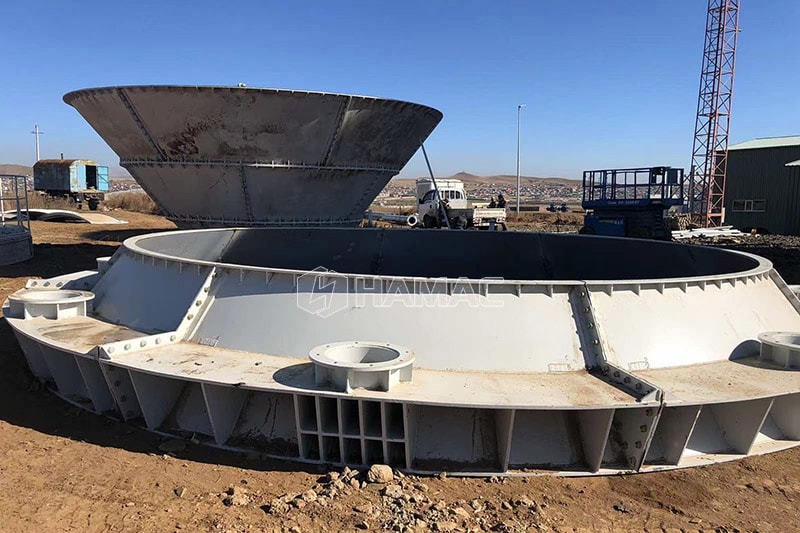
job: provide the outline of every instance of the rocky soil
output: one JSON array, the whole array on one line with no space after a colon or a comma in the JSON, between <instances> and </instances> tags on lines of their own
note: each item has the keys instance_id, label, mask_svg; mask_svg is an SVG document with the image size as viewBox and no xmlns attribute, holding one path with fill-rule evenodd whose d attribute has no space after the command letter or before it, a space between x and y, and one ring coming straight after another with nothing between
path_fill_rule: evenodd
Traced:
<instances>
[{"instance_id":1,"label":"rocky soil","mask_svg":"<svg viewBox=\"0 0 800 533\"><path fill-rule=\"evenodd\" d=\"M720 238L717 242L713 241L701 244L713 245L746 252L762 256L773 262L774 266L788 284L800 284L800 236L764 235L756 235L724 240Z\"/></svg>"},{"instance_id":2,"label":"rocky soil","mask_svg":"<svg viewBox=\"0 0 800 533\"><path fill-rule=\"evenodd\" d=\"M129 424L84 412L54 397L28 373L23 357L6 322L0 324L0 531L179 532L242 532L387 531L410 532L443 531L653 531L786 532L800 529L800 449L708 467L631 476L575 478L470 478L405 476L386 467L354 471L266 460L257 456L210 449L191 441L166 439ZM31 277L45 277L93 267L96 256L110 255L123 238L138 233L172 228L163 218L132 213L111 213L131 222L126 226L96 226L34 222L35 258L23 264L0 268L0 301ZM773 260L789 283L800 283L800 239L770 236L719 244L762 254Z\"/></svg>"}]
</instances>

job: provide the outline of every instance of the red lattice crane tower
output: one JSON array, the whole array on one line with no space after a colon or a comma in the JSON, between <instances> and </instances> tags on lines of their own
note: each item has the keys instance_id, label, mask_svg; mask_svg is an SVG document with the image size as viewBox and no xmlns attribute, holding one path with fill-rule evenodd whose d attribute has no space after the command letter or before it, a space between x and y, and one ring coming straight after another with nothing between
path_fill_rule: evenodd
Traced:
<instances>
[{"instance_id":1,"label":"red lattice crane tower","mask_svg":"<svg viewBox=\"0 0 800 533\"><path fill-rule=\"evenodd\" d=\"M709 0L693 148L692 153L692 171L689 204L691 213L697 216L705 226L719 226L722 222L729 132L733 91L740 0Z\"/></svg>"}]
</instances>

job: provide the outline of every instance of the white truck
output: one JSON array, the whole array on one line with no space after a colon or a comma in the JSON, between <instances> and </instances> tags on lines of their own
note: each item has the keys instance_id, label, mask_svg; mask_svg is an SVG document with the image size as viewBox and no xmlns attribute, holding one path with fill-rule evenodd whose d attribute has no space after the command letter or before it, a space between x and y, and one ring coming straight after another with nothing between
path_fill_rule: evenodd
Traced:
<instances>
[{"instance_id":1,"label":"white truck","mask_svg":"<svg viewBox=\"0 0 800 533\"><path fill-rule=\"evenodd\" d=\"M485 204L469 205L463 181L456 179L437 179L436 183L441 201L447 201L450 224L451 228L462 229L470 228L496 230L506 230L506 208L490 208ZM442 210L436 198L436 188L432 180L428 178L424 178L416 180L416 197L418 205L418 212L416 216L416 225L428 228L446 227L443 217Z\"/></svg>"}]
</instances>

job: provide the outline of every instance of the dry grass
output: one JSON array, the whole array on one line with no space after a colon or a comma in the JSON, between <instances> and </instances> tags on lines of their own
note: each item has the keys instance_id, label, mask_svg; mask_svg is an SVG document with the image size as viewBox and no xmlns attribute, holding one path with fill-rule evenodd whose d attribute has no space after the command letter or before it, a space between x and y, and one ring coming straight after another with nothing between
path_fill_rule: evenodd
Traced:
<instances>
[{"instance_id":1,"label":"dry grass","mask_svg":"<svg viewBox=\"0 0 800 533\"><path fill-rule=\"evenodd\" d=\"M368 208L375 212L398 214L399 215L409 215L417 212L416 206L412 205L382 205L374 203Z\"/></svg>"},{"instance_id":2,"label":"dry grass","mask_svg":"<svg viewBox=\"0 0 800 533\"><path fill-rule=\"evenodd\" d=\"M107 196L103 205L110 209L118 209L148 214L161 214L161 210L145 192L125 192Z\"/></svg>"},{"instance_id":3,"label":"dry grass","mask_svg":"<svg viewBox=\"0 0 800 533\"><path fill-rule=\"evenodd\" d=\"M553 225L557 224L562 225L583 225L583 213L568 212L564 213L560 212L556 213L546 212L520 212L518 216L513 210L509 210L507 214L507 221L510 223L533 224L539 223L544 224Z\"/></svg>"},{"instance_id":4,"label":"dry grass","mask_svg":"<svg viewBox=\"0 0 800 533\"><path fill-rule=\"evenodd\" d=\"M109 209L118 209L148 214L158 215L162 214L158 207L146 193L142 192L124 192L106 196L103 206ZM66 197L56 197L34 192L29 195L29 207L43 209L62 209L75 211L79 208L76 203Z\"/></svg>"},{"instance_id":5,"label":"dry grass","mask_svg":"<svg viewBox=\"0 0 800 533\"><path fill-rule=\"evenodd\" d=\"M56 197L36 192L29 193L29 207L39 209L52 209L75 210L77 209L76 204L66 197Z\"/></svg>"}]
</instances>

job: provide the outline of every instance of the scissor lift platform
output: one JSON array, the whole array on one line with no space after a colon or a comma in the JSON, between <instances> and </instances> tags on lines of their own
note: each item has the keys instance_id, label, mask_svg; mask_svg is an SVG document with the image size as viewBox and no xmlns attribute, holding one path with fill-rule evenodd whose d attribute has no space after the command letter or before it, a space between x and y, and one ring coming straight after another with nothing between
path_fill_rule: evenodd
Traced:
<instances>
[{"instance_id":1,"label":"scissor lift platform","mask_svg":"<svg viewBox=\"0 0 800 533\"><path fill-rule=\"evenodd\" d=\"M683 204L684 188L684 169L660 166L658 167L622 169L591 170L583 172L583 194L582 205L587 211L580 233L584 234L670 240L670 233L664 220L664 212L671 207Z\"/></svg>"}]
</instances>

